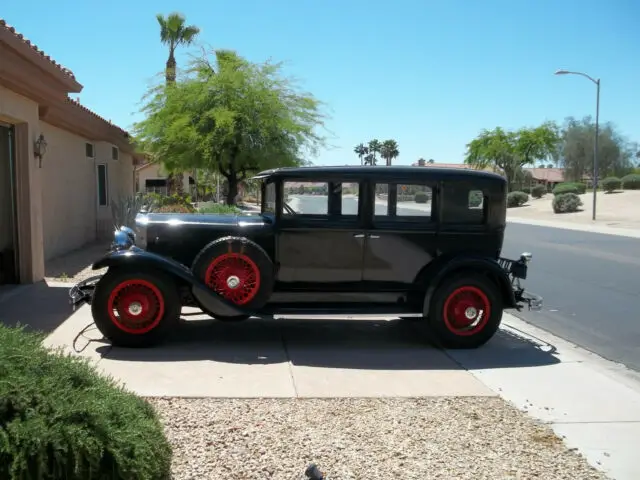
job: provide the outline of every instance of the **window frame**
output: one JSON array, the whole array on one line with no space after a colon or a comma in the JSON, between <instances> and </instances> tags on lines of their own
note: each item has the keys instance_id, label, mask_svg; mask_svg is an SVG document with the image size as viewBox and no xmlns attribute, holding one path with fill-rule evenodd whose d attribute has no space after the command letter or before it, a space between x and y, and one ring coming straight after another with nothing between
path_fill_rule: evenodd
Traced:
<instances>
[{"instance_id":1,"label":"window frame","mask_svg":"<svg viewBox=\"0 0 640 480\"><path fill-rule=\"evenodd\" d=\"M92 160L96 158L95 151L95 144L94 144L91 142L85 142L85 157ZM88 147L91 147L91 155L88 155Z\"/></svg>"},{"instance_id":2,"label":"window frame","mask_svg":"<svg viewBox=\"0 0 640 480\"><path fill-rule=\"evenodd\" d=\"M109 183L109 172L107 163L97 163L96 166L96 199L98 208L107 208L110 206ZM104 192L105 202L101 203L100 186L101 175L100 172L101 168L105 169L104 170Z\"/></svg>"},{"instance_id":3,"label":"window frame","mask_svg":"<svg viewBox=\"0 0 640 480\"><path fill-rule=\"evenodd\" d=\"M115 161L119 161L120 157L119 156L119 148L116 146L112 145L111 148L111 160Z\"/></svg>"}]
</instances>

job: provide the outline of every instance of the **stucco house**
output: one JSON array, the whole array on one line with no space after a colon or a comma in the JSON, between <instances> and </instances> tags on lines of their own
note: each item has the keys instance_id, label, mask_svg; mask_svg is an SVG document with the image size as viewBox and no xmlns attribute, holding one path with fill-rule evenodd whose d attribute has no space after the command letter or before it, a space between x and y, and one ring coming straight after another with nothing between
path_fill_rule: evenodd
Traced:
<instances>
[{"instance_id":1,"label":"stucco house","mask_svg":"<svg viewBox=\"0 0 640 480\"><path fill-rule=\"evenodd\" d=\"M136 167L135 174L135 191L138 193L158 193L164 195L168 194L167 181L168 174L160 163L146 163ZM193 195L195 191L195 174L192 172L185 172L183 175L183 188L184 192Z\"/></svg>"},{"instance_id":2,"label":"stucco house","mask_svg":"<svg viewBox=\"0 0 640 480\"><path fill-rule=\"evenodd\" d=\"M45 261L80 247L112 232L113 227L110 203L112 198L134 194L135 157L128 133L69 97L83 88L72 72L58 64L0 18L0 283L31 283L43 279Z\"/></svg>"}]
</instances>

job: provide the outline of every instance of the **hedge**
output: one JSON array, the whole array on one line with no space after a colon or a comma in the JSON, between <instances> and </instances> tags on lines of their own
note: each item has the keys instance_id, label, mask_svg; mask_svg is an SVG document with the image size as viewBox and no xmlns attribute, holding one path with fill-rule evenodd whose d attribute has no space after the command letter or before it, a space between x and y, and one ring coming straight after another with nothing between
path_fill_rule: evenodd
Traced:
<instances>
[{"instance_id":1,"label":"hedge","mask_svg":"<svg viewBox=\"0 0 640 480\"><path fill-rule=\"evenodd\" d=\"M417 192L414 197L414 201L417 203L427 203L429 198L427 193L425 192Z\"/></svg>"},{"instance_id":2,"label":"hedge","mask_svg":"<svg viewBox=\"0 0 640 480\"><path fill-rule=\"evenodd\" d=\"M564 193L584 194L586 191L586 184L573 182L567 182L558 184L553 190L552 193L555 195L566 194Z\"/></svg>"},{"instance_id":3,"label":"hedge","mask_svg":"<svg viewBox=\"0 0 640 480\"><path fill-rule=\"evenodd\" d=\"M608 177L601 180L600 184L605 192L612 192L621 188L621 179L614 177Z\"/></svg>"},{"instance_id":4,"label":"hedge","mask_svg":"<svg viewBox=\"0 0 640 480\"><path fill-rule=\"evenodd\" d=\"M532 188L530 193L535 199L543 197L547 191L545 186L543 185L537 185L533 187Z\"/></svg>"},{"instance_id":5,"label":"hedge","mask_svg":"<svg viewBox=\"0 0 640 480\"><path fill-rule=\"evenodd\" d=\"M507 208L518 207L524 205L529 199L529 195L524 192L517 191L515 192L510 192L507 196Z\"/></svg>"},{"instance_id":6,"label":"hedge","mask_svg":"<svg viewBox=\"0 0 640 480\"><path fill-rule=\"evenodd\" d=\"M578 195L574 193L567 193L554 196L552 202L552 206L554 213L565 213L576 212L583 205L582 201Z\"/></svg>"},{"instance_id":7,"label":"hedge","mask_svg":"<svg viewBox=\"0 0 640 480\"><path fill-rule=\"evenodd\" d=\"M172 451L163 431L163 427L151 405L143 399L126 391L112 380L98 374L87 359L48 350L42 346L42 336L19 329L0 326L0 479L75 480L162 480L169 479Z\"/></svg>"},{"instance_id":8,"label":"hedge","mask_svg":"<svg viewBox=\"0 0 640 480\"><path fill-rule=\"evenodd\" d=\"M640 190L640 174L629 174L621 178L621 185L623 189L628 190Z\"/></svg>"}]
</instances>

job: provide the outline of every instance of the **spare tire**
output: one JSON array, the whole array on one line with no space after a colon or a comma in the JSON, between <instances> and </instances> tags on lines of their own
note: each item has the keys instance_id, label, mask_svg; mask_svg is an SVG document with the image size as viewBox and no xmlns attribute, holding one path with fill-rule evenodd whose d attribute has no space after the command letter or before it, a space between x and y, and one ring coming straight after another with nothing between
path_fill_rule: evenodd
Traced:
<instances>
[{"instance_id":1,"label":"spare tire","mask_svg":"<svg viewBox=\"0 0 640 480\"><path fill-rule=\"evenodd\" d=\"M192 270L195 276L211 289L231 303L249 310L261 309L267 302L272 294L275 278L274 266L268 254L256 243L244 237L230 237L218 238L204 247L194 260Z\"/></svg>"}]
</instances>

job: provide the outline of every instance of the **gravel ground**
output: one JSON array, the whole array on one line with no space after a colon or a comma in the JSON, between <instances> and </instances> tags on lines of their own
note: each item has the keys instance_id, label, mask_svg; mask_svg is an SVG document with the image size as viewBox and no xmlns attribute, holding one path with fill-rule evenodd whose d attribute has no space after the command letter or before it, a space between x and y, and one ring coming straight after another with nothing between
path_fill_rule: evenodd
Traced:
<instances>
[{"instance_id":1,"label":"gravel ground","mask_svg":"<svg viewBox=\"0 0 640 480\"><path fill-rule=\"evenodd\" d=\"M454 480L507 479L583 480L606 479L604 475L591 468L580 455L568 449L550 429L535 422L499 398L360 399L194 399L162 398L150 399L164 420L169 438L174 448L173 472L175 480L192 479L238 480L259 479L305 479L304 470L310 462L316 463L329 479L450 479Z\"/></svg>"}]
</instances>

